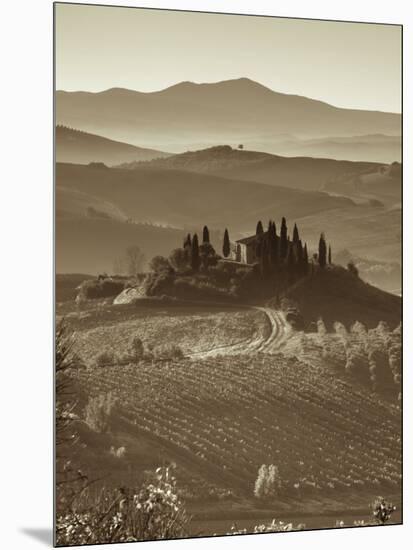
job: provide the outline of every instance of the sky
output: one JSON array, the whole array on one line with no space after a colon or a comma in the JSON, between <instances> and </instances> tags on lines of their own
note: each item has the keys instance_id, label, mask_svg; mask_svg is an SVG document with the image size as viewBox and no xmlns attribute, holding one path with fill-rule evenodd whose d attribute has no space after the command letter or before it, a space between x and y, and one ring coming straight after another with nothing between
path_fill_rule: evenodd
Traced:
<instances>
[{"instance_id":1,"label":"sky","mask_svg":"<svg viewBox=\"0 0 413 550\"><path fill-rule=\"evenodd\" d=\"M401 112L401 30L400 26L242 16L100 6L56 4L56 88L60 90L97 92L114 87L119 87L148 92L159 90L183 81L202 82L216 82L235 78L248 77L278 92L301 95L324 101L339 107L397 112Z\"/></svg>"}]
</instances>

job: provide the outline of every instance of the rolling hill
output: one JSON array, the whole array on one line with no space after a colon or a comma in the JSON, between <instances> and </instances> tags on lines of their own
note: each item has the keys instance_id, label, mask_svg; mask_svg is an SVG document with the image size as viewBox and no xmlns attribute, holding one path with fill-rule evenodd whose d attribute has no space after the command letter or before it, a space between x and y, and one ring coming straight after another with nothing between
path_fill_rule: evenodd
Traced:
<instances>
[{"instance_id":1,"label":"rolling hill","mask_svg":"<svg viewBox=\"0 0 413 550\"><path fill-rule=\"evenodd\" d=\"M204 224L222 229L227 226L234 232L250 232L255 226L257 219L281 218L282 215L296 218L335 208L352 207L352 201L346 198L329 196L327 193L295 189L252 182L233 180L212 175L184 171L156 169L143 167L133 170L57 163L56 178L57 188L84 193L116 206L125 216L133 221L144 222L180 227ZM64 202L57 201L57 210L65 210Z\"/></svg>"},{"instance_id":2,"label":"rolling hill","mask_svg":"<svg viewBox=\"0 0 413 550\"><path fill-rule=\"evenodd\" d=\"M325 157L340 160L364 161L384 163L400 162L402 150L401 145L401 136L378 134L369 134L367 135L341 136L331 136L323 138L301 139L292 135L275 137L273 142L245 141L244 146L249 149L253 149L270 152L276 152L280 155L288 156Z\"/></svg>"},{"instance_id":3,"label":"rolling hill","mask_svg":"<svg viewBox=\"0 0 413 550\"><path fill-rule=\"evenodd\" d=\"M371 199L379 201L388 207L393 208L401 208L402 178L402 169L400 164L396 162L386 166L375 167L351 176L337 177L336 179L325 184L324 189L329 192L336 193L352 198L353 200L362 199Z\"/></svg>"},{"instance_id":4,"label":"rolling hill","mask_svg":"<svg viewBox=\"0 0 413 550\"><path fill-rule=\"evenodd\" d=\"M108 486L119 486L140 478L145 470L157 468L159 461L176 463L179 486L185 491L189 513L198 512L205 518L219 517L228 521L270 515L314 513L319 507L328 512L365 508L377 493L397 494L401 480L400 447L400 410L394 400L387 399L345 373L318 361L310 364L282 354L262 353L162 361L141 360L128 364L116 364L101 368L94 366L94 358L107 349L122 353L139 329L146 345L179 341L183 331L195 347L199 344L195 335L215 334L218 327L230 338L229 328L243 312L205 312L192 308L166 308L161 310L135 306L112 306L88 311L88 316L72 316L67 320L76 332L75 350L86 362L89 368L78 370L74 375L79 397L77 408L81 444L77 457L86 470L92 467L96 477L103 478ZM97 433L90 429L83 418L87 399L113 392L119 400L109 417L110 429L107 433ZM266 505L253 497L258 470L262 464L277 464L282 482L275 501ZM127 449L121 461L110 454L111 447ZM194 332L182 329L194 325ZM251 321L250 312L244 312L247 320ZM251 332L256 324L250 322Z\"/></svg>"},{"instance_id":5,"label":"rolling hill","mask_svg":"<svg viewBox=\"0 0 413 550\"><path fill-rule=\"evenodd\" d=\"M370 111L343 109L306 97L279 93L247 78L242 78L214 83L202 84L182 82L160 91L147 93L119 88L113 88L98 93L58 91L56 95L56 114L58 123L137 145L179 152L195 146L204 147L221 143L240 143L260 142L260 149L267 143L271 145L277 136L287 133L299 139L325 138L331 136L347 136L377 134L396 136L401 135L401 118L399 114Z\"/></svg>"},{"instance_id":6,"label":"rolling hill","mask_svg":"<svg viewBox=\"0 0 413 550\"><path fill-rule=\"evenodd\" d=\"M153 160L144 164L145 167L154 167L163 169L184 170L214 175L233 179L251 181L272 185L311 190L320 190L328 184L340 178L345 181L354 175L370 171L378 171L381 165L375 163L363 162L339 161L332 159L304 157L283 157L261 152L235 149L227 145L223 145L196 151L189 151L166 158ZM141 168L143 163L133 162L121 165L123 168L132 169Z\"/></svg>"},{"instance_id":7,"label":"rolling hill","mask_svg":"<svg viewBox=\"0 0 413 550\"><path fill-rule=\"evenodd\" d=\"M119 164L124 162L141 161L147 161L156 158L166 157L169 154L160 151L138 147L129 144L116 141L82 131L59 125L56 128L56 161L80 164L88 164L91 162L102 162L109 166Z\"/></svg>"}]
</instances>

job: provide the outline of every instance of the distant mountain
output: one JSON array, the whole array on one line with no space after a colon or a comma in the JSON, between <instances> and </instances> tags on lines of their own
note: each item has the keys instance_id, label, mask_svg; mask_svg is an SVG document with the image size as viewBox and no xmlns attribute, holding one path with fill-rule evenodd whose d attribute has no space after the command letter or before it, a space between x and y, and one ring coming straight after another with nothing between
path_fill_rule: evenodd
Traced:
<instances>
[{"instance_id":1,"label":"distant mountain","mask_svg":"<svg viewBox=\"0 0 413 550\"><path fill-rule=\"evenodd\" d=\"M56 126L56 158L57 162L66 162L78 164L88 164L91 162L102 162L109 166L125 162L138 161L147 161L156 158L168 157L168 153L160 151L138 147L129 144L111 140L103 137L60 125Z\"/></svg>"},{"instance_id":2,"label":"distant mountain","mask_svg":"<svg viewBox=\"0 0 413 550\"><path fill-rule=\"evenodd\" d=\"M56 114L58 123L74 127L133 144L179 152L197 144L204 146L220 143L250 143L258 140L262 143L274 143L274 137L284 134L291 134L300 139L326 138L330 136L348 136L374 134L401 135L401 118L399 114L338 108L323 102L296 95L290 95L277 92L247 78L219 82L199 84L183 82L158 92L146 93L119 88L113 88L99 93L58 91L56 95Z\"/></svg>"},{"instance_id":3,"label":"distant mountain","mask_svg":"<svg viewBox=\"0 0 413 550\"><path fill-rule=\"evenodd\" d=\"M381 165L374 163L362 162L340 161L329 159L305 157L283 157L261 152L234 149L227 145L214 147L196 151L191 151L171 156L167 158L154 160L143 164L136 162L121 165L122 168L133 169L145 167L153 167L171 170L183 170L208 174L234 179L252 181L278 186L290 187L309 190L320 190L327 184L333 182L338 178L344 178L368 171L376 171L380 169Z\"/></svg>"},{"instance_id":4,"label":"distant mountain","mask_svg":"<svg viewBox=\"0 0 413 550\"><path fill-rule=\"evenodd\" d=\"M275 152L280 155L291 156L302 156L323 157L332 158L340 160L364 161L384 163L391 163L395 161L401 162L401 137L397 136L378 134L372 135L357 135L345 137L335 136L330 136L325 138L309 139L299 139L292 136L285 138L281 136L277 138L272 142L265 141L245 142L245 147L262 151Z\"/></svg>"}]
</instances>

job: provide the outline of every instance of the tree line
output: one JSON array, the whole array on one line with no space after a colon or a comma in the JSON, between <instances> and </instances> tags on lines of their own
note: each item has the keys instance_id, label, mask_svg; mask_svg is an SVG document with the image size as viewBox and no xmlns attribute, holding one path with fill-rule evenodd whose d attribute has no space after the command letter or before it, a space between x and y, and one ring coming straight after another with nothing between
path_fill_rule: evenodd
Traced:
<instances>
[{"instance_id":1,"label":"tree line","mask_svg":"<svg viewBox=\"0 0 413 550\"><path fill-rule=\"evenodd\" d=\"M261 272L263 276L269 275L275 272L286 271L290 279L295 279L308 273L310 264L318 264L322 269L328 264L332 264L332 254L331 245L327 245L324 233L320 235L318 246L318 253L314 253L310 260L307 244L300 237L297 223L294 224L292 238L289 236L286 218L282 217L279 236L274 220L269 220L266 232L260 219L256 224L256 237L254 245L254 252ZM210 243L208 226L204 226L202 234L202 244L199 244L198 235L188 234L184 240L182 257L191 267L194 271L198 271L202 265L206 267L217 257L214 249ZM231 256L231 243L227 227L224 232L222 247L222 256L228 260Z\"/></svg>"},{"instance_id":2,"label":"tree line","mask_svg":"<svg viewBox=\"0 0 413 550\"><path fill-rule=\"evenodd\" d=\"M324 233L320 235L317 252L310 259L307 243L302 241L296 222L294 225L291 238L289 234L286 218L282 217L279 235L274 221L270 220L265 231L261 220L257 222L256 229L256 237L253 244L255 257L255 269L263 279L278 279L280 283L291 284L308 274L316 264L323 268L328 264L332 264L332 255L331 246L327 244ZM220 258L234 259L234 250L230 240L228 229L225 228L222 245L222 255L218 255L210 241L209 228L205 225L200 239L197 233L188 233L184 238L182 247L173 250L167 259L158 255L149 263L153 272L165 272L171 269L177 273L191 271L195 273L202 271L208 271L209 267L216 266Z\"/></svg>"}]
</instances>

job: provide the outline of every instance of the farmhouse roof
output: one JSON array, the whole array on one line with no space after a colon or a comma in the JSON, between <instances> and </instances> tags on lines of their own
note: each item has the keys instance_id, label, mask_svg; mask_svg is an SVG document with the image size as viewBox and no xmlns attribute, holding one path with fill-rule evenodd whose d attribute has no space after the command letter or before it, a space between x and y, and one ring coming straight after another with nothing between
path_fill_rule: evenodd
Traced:
<instances>
[{"instance_id":1,"label":"farmhouse roof","mask_svg":"<svg viewBox=\"0 0 413 550\"><path fill-rule=\"evenodd\" d=\"M251 244L257 240L257 236L255 233L254 235L237 240L234 242L241 244L247 244L245 245ZM265 231L264 235L266 233Z\"/></svg>"}]
</instances>

